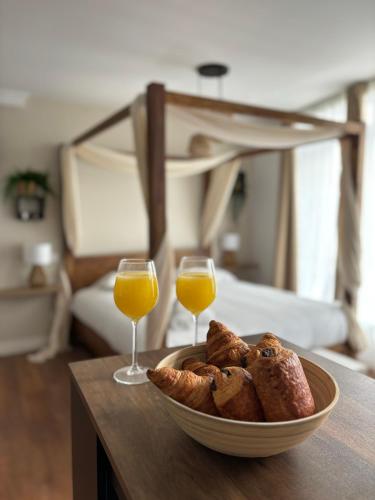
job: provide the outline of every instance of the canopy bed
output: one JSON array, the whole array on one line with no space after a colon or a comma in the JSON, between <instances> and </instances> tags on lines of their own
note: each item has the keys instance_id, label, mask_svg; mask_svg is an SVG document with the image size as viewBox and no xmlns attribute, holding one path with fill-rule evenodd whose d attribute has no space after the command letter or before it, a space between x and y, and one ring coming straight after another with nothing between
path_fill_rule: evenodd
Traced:
<instances>
[{"instance_id":1,"label":"canopy bed","mask_svg":"<svg viewBox=\"0 0 375 500\"><path fill-rule=\"evenodd\" d=\"M212 171L206 188L200 224L199 251L208 253L217 232L241 164L242 159L276 150L284 152L284 159L281 194L286 200L279 214L279 233L276 257L277 284L284 287L294 272L285 264L291 251L288 203L291 198L287 188L288 158L291 150L299 145L336 138L340 140L342 152L342 167L337 278L337 288L341 306L316 303L295 297L289 292L273 289L259 306L265 316L269 314L279 320L281 316L288 317L281 329L293 330L290 320L302 328L310 306L311 316L320 319L309 331L321 336L323 345L347 341L353 350L363 349L365 338L355 319L356 296L359 285L359 212L361 188L361 170L364 127L358 120L339 123L294 113L166 91L162 84L153 83L147 86L146 94L78 137L62 149L63 189L63 219L67 246L65 264L74 291L87 287L109 271L114 270L121 256L120 252L102 251L100 256L88 256L88 243L84 241L82 222L76 210L78 197L76 163L78 158L99 168L134 171L138 167L149 223L149 256L155 259L161 292L159 304L148 320L144 343L146 349L158 348L165 343L168 325L173 326L176 316L171 318L171 286L175 264L166 217L166 176L178 178ZM129 117L132 121L136 154L118 152L92 145L88 141ZM165 142L166 116L172 116L192 126L197 133L191 140L190 157L167 157ZM265 288L251 289L251 285L223 276L230 293L223 297L222 310L232 297L241 294L237 314L267 292ZM106 354L117 350L112 343L100 336L86 323L75 319L74 326L81 338L98 354ZM255 332L247 317L239 326L243 335ZM337 331L332 342L323 331L332 321ZM196 253L197 248L176 252L176 260L181 254ZM92 307L88 317L99 311L100 307ZM187 339L176 335L173 344ZM318 343L316 339L306 343L307 348ZM99 283L97 287L103 291L107 285ZM261 324L255 320L253 324L254 328ZM297 341L295 336L287 340Z\"/></svg>"}]
</instances>

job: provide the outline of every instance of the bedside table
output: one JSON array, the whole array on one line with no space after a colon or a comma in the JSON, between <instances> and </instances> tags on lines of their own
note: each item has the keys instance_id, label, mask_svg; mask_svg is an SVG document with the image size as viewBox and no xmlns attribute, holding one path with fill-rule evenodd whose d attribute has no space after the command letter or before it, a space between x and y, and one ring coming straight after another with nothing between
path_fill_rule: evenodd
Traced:
<instances>
[{"instance_id":1,"label":"bedside table","mask_svg":"<svg viewBox=\"0 0 375 500\"><path fill-rule=\"evenodd\" d=\"M224 269L232 273L239 279L243 281L257 282L259 273L259 264L255 262L251 262L246 264L240 264L233 266L224 266Z\"/></svg>"},{"instance_id":2,"label":"bedside table","mask_svg":"<svg viewBox=\"0 0 375 500\"><path fill-rule=\"evenodd\" d=\"M54 284L38 287L32 287L28 286L0 289L0 299L7 300L22 298L31 298L52 295L56 295L54 310L50 332L48 336L47 345L36 352L26 356L31 362L42 362L54 356L57 351L57 342L61 335L66 321L65 312L61 305L65 302L63 285L58 284Z\"/></svg>"}]
</instances>

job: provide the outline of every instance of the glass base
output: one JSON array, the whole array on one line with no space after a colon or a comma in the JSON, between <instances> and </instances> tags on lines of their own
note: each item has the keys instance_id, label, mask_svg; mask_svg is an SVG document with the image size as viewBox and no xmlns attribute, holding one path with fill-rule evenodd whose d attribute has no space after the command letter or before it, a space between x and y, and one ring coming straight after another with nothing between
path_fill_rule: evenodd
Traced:
<instances>
[{"instance_id":1,"label":"glass base","mask_svg":"<svg viewBox=\"0 0 375 500\"><path fill-rule=\"evenodd\" d=\"M147 373L148 367L138 366L134 370L131 365L121 368L114 372L113 376L114 380L118 383L129 385L143 384L149 381L147 377Z\"/></svg>"}]
</instances>

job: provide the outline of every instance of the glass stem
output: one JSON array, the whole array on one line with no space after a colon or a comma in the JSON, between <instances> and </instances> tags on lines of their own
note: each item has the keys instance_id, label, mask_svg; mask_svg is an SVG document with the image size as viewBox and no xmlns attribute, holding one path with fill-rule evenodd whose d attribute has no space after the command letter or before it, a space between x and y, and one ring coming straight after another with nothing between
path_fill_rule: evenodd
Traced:
<instances>
[{"instance_id":1,"label":"glass stem","mask_svg":"<svg viewBox=\"0 0 375 500\"><path fill-rule=\"evenodd\" d=\"M198 341L198 321L199 315L193 315L194 323L194 333L193 346L197 345Z\"/></svg>"},{"instance_id":2,"label":"glass stem","mask_svg":"<svg viewBox=\"0 0 375 500\"><path fill-rule=\"evenodd\" d=\"M136 321L132 321L132 334L133 338L132 343L132 363L131 370L134 371L138 370L138 362L137 341L137 328L138 322Z\"/></svg>"}]
</instances>

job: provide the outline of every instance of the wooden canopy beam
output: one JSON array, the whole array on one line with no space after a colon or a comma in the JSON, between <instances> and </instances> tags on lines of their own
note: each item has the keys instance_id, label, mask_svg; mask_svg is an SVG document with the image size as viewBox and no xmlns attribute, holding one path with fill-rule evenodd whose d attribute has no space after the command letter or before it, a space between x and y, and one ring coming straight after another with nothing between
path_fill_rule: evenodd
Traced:
<instances>
[{"instance_id":1,"label":"wooden canopy beam","mask_svg":"<svg viewBox=\"0 0 375 500\"><path fill-rule=\"evenodd\" d=\"M239 103L208 98L197 96L172 92L166 92L166 102L170 104L186 107L190 107L225 113L234 113L280 120L286 123L303 123L318 126L334 126L340 128L344 134L354 135L361 134L364 127L362 123L350 121L344 123L321 119L296 112L290 112L272 109L250 105Z\"/></svg>"},{"instance_id":2,"label":"wooden canopy beam","mask_svg":"<svg viewBox=\"0 0 375 500\"><path fill-rule=\"evenodd\" d=\"M245 104L173 92L164 92L165 95L164 102L185 107L190 107L209 110L229 114L234 113L280 120L284 123L303 123L318 126L334 126L342 130L343 135L359 135L363 134L364 128L364 124L358 121L348 121L344 123L321 119L296 112L290 112ZM72 145L76 146L90 139L116 125L130 116L131 105L128 105L93 127L92 127L76 138L72 141ZM151 83L149 87L160 84Z\"/></svg>"},{"instance_id":3,"label":"wooden canopy beam","mask_svg":"<svg viewBox=\"0 0 375 500\"><path fill-rule=\"evenodd\" d=\"M82 134L72 141L72 145L76 146L88 140L121 122L130 116L130 105L128 105L101 122L95 126L94 126Z\"/></svg>"}]
</instances>

